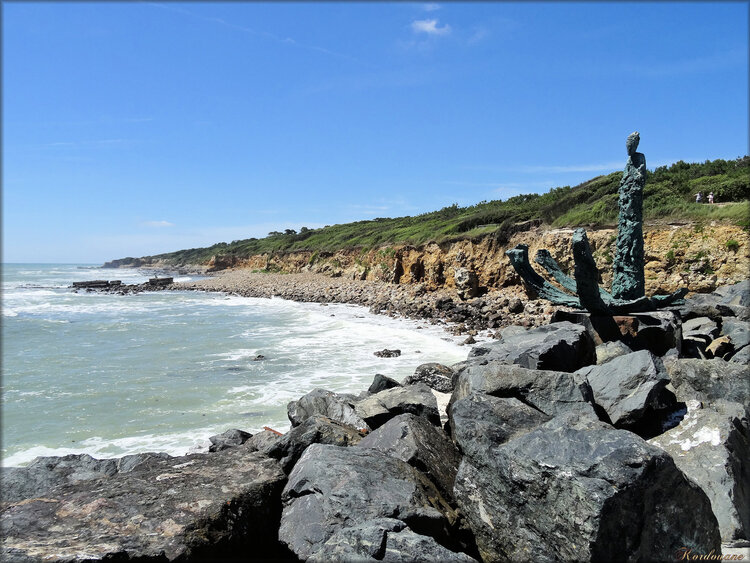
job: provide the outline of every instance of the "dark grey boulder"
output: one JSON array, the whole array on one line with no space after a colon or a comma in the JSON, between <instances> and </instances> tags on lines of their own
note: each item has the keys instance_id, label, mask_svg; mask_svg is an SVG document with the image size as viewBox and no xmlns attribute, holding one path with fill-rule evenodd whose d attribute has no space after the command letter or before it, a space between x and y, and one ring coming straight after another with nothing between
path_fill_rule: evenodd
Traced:
<instances>
[{"instance_id":1,"label":"dark grey boulder","mask_svg":"<svg viewBox=\"0 0 750 563\"><path fill-rule=\"evenodd\" d=\"M729 362L746 366L750 363L750 346L746 346L734 353L729 360Z\"/></svg>"},{"instance_id":2,"label":"dark grey boulder","mask_svg":"<svg viewBox=\"0 0 750 563\"><path fill-rule=\"evenodd\" d=\"M721 303L728 305L737 305L745 307L750 307L750 281L746 280L733 285L721 287L715 290L715 294L719 296Z\"/></svg>"},{"instance_id":3,"label":"dark grey boulder","mask_svg":"<svg viewBox=\"0 0 750 563\"><path fill-rule=\"evenodd\" d=\"M344 447L356 444L362 439L362 434L352 427L319 415L314 415L292 429L266 449L267 455L279 460L285 473L290 472L307 447L314 443L326 444Z\"/></svg>"},{"instance_id":4,"label":"dark grey boulder","mask_svg":"<svg viewBox=\"0 0 750 563\"><path fill-rule=\"evenodd\" d=\"M594 362L594 341L583 326L564 321L538 327L521 333L505 336L499 341L483 344L473 347L469 354L469 359L496 360L508 364L516 364L526 368L565 371L570 372Z\"/></svg>"},{"instance_id":5,"label":"dark grey boulder","mask_svg":"<svg viewBox=\"0 0 750 563\"><path fill-rule=\"evenodd\" d=\"M689 401L687 414L680 425L653 439L649 443L659 446L670 454L678 468L688 477L697 483L707 494L719 524L723 542L750 538L750 423L745 407L737 403L718 401L705 407L698 401Z\"/></svg>"},{"instance_id":6,"label":"dark grey boulder","mask_svg":"<svg viewBox=\"0 0 750 563\"><path fill-rule=\"evenodd\" d=\"M453 486L460 459L458 451L443 430L433 425L424 418L410 414L403 414L391 419L359 442L358 447L371 448L401 460L425 474L448 500L452 497Z\"/></svg>"},{"instance_id":7,"label":"dark grey boulder","mask_svg":"<svg viewBox=\"0 0 750 563\"><path fill-rule=\"evenodd\" d=\"M661 409L673 407L676 402L673 395L666 395L664 391L669 382L669 378L661 360L646 350L641 350L614 359L603 365L586 367L575 372L587 380L593 392L594 402L604 409L611 423L618 428L623 428L638 432L637 428L648 422L643 419Z\"/></svg>"},{"instance_id":8,"label":"dark grey boulder","mask_svg":"<svg viewBox=\"0 0 750 563\"><path fill-rule=\"evenodd\" d=\"M735 307L723 302L725 298L715 293L710 294L694 294L684 300L684 304L669 309L678 312L681 318L685 321L700 317L706 317L716 322L720 321L722 317L736 315Z\"/></svg>"},{"instance_id":9,"label":"dark grey boulder","mask_svg":"<svg viewBox=\"0 0 750 563\"><path fill-rule=\"evenodd\" d=\"M404 385L409 385L420 382L439 392L446 393L450 393L453 389L453 381L454 371L450 367L437 363L425 363L417 367L414 374L408 376L404 381Z\"/></svg>"},{"instance_id":10,"label":"dark grey boulder","mask_svg":"<svg viewBox=\"0 0 750 563\"><path fill-rule=\"evenodd\" d=\"M423 384L418 384L388 389L363 399L355 404L356 414L364 420L368 428L376 429L392 418L401 414L408 413L424 417L433 424L440 425L440 417L436 399L430 388Z\"/></svg>"},{"instance_id":11,"label":"dark grey boulder","mask_svg":"<svg viewBox=\"0 0 750 563\"><path fill-rule=\"evenodd\" d=\"M750 387L748 383L748 367L734 362L727 362L722 359L715 358L710 360L694 359L678 359L665 364L675 395L679 401L697 400L710 404L715 401L722 400L744 404L750 404Z\"/></svg>"},{"instance_id":12,"label":"dark grey boulder","mask_svg":"<svg viewBox=\"0 0 750 563\"><path fill-rule=\"evenodd\" d=\"M370 520L392 518L400 520L416 533L432 537L444 544L448 539L456 514L430 481L407 463L370 448L342 448L314 443L305 452L292 471L282 494L284 508L278 537L295 555L304 560L316 553L339 531L360 525Z\"/></svg>"},{"instance_id":13,"label":"dark grey boulder","mask_svg":"<svg viewBox=\"0 0 750 563\"><path fill-rule=\"evenodd\" d=\"M737 351L750 344L750 322L740 320L732 318L724 318L722 324L722 334L729 337L734 348Z\"/></svg>"},{"instance_id":14,"label":"dark grey boulder","mask_svg":"<svg viewBox=\"0 0 750 563\"><path fill-rule=\"evenodd\" d=\"M462 453L476 459L492 454L492 448L530 431L549 421L552 417L514 398L497 397L475 392L453 403L449 409L450 426L453 439Z\"/></svg>"},{"instance_id":15,"label":"dark grey boulder","mask_svg":"<svg viewBox=\"0 0 750 563\"><path fill-rule=\"evenodd\" d=\"M493 448L490 454L478 459L468 455L463 458L453 491L460 507L465 512L484 561L599 561L672 560L678 549L684 546L700 546L701 552L720 552L720 537L717 522L705 493L678 470L669 455L630 432L616 429L602 422L571 414L556 417L538 428Z\"/></svg>"},{"instance_id":16,"label":"dark grey boulder","mask_svg":"<svg viewBox=\"0 0 750 563\"><path fill-rule=\"evenodd\" d=\"M375 374L373 381L368 389L368 394L374 394L384 390L396 387L400 387L402 385L397 381L381 374Z\"/></svg>"},{"instance_id":17,"label":"dark grey boulder","mask_svg":"<svg viewBox=\"0 0 750 563\"><path fill-rule=\"evenodd\" d=\"M0 497L3 502L15 502L25 499L44 496L49 490L64 484L74 484L79 482L113 476L119 472L129 472L153 459L167 459L171 457L164 453L145 453L125 456L122 458L96 459L87 454L73 454L61 456L38 457L25 467L0 467Z\"/></svg>"},{"instance_id":18,"label":"dark grey boulder","mask_svg":"<svg viewBox=\"0 0 750 563\"><path fill-rule=\"evenodd\" d=\"M477 561L465 553L458 553L451 551L437 543L433 538L414 533L402 521L392 518L379 518L339 530L329 539L306 561L321 563L329 563L333 561L406 563L416 562L429 563L435 562L458 563L469 563Z\"/></svg>"},{"instance_id":19,"label":"dark grey boulder","mask_svg":"<svg viewBox=\"0 0 750 563\"><path fill-rule=\"evenodd\" d=\"M297 400L289 403L287 409L288 417L293 427L297 426L311 416L320 415L353 427L357 429L370 429L366 422L356 413L353 404L352 397L346 396L322 389L315 389Z\"/></svg>"},{"instance_id":20,"label":"dark grey boulder","mask_svg":"<svg viewBox=\"0 0 750 563\"><path fill-rule=\"evenodd\" d=\"M566 412L575 412L594 415L593 396L589 385L583 376L560 371L534 370L506 364L501 361L491 361L484 365L478 364L469 365L460 372L450 405L474 392L478 392L498 397L515 398L546 415L553 416Z\"/></svg>"},{"instance_id":21,"label":"dark grey boulder","mask_svg":"<svg viewBox=\"0 0 750 563\"><path fill-rule=\"evenodd\" d=\"M235 446L242 444L252 437L252 434L238 429L230 429L220 434L209 437L211 444L209 447L209 452L216 452Z\"/></svg>"},{"instance_id":22,"label":"dark grey boulder","mask_svg":"<svg viewBox=\"0 0 750 563\"><path fill-rule=\"evenodd\" d=\"M596 355L596 364L601 365L615 358L631 353L633 350L621 341L609 341L601 344L597 346L595 351Z\"/></svg>"},{"instance_id":23,"label":"dark grey boulder","mask_svg":"<svg viewBox=\"0 0 750 563\"><path fill-rule=\"evenodd\" d=\"M397 349L382 349L384 350L374 352L374 355L378 357L385 358L399 357L401 354L401 350Z\"/></svg>"},{"instance_id":24,"label":"dark grey boulder","mask_svg":"<svg viewBox=\"0 0 750 563\"><path fill-rule=\"evenodd\" d=\"M277 541L277 531L280 519L280 496L285 477L277 462L258 453L249 453L241 446L215 453L163 458L151 458L134 470L100 478L62 485L48 491L44 495L13 503L4 503L0 521L3 540L0 558L4 561L50 561L54 562L132 560L167 561L219 560L240 557L250 549L257 558L274 558L283 554Z\"/></svg>"},{"instance_id":25,"label":"dark grey boulder","mask_svg":"<svg viewBox=\"0 0 750 563\"><path fill-rule=\"evenodd\" d=\"M250 451L260 451L266 454L283 435L270 430L264 430L255 434L245 442L244 447Z\"/></svg>"}]
</instances>

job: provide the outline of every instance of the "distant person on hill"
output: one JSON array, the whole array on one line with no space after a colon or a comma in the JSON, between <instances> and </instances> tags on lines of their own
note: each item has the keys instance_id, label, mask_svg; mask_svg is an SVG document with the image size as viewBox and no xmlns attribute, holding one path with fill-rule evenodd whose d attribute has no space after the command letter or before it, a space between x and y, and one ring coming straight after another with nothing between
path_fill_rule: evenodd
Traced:
<instances>
[{"instance_id":1,"label":"distant person on hill","mask_svg":"<svg viewBox=\"0 0 750 563\"><path fill-rule=\"evenodd\" d=\"M709 204L713 204L714 202L714 196L713 192L710 192L708 196L708 202Z\"/></svg>"},{"instance_id":2,"label":"distant person on hill","mask_svg":"<svg viewBox=\"0 0 750 563\"><path fill-rule=\"evenodd\" d=\"M697 203L701 203L702 197L701 191L696 194L696 197L695 202Z\"/></svg>"}]
</instances>

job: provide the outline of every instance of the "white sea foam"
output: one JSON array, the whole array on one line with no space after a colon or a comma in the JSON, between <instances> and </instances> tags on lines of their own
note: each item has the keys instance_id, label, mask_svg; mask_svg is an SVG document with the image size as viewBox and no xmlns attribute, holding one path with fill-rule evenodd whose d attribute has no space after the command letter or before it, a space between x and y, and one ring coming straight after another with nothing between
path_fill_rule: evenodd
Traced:
<instances>
[{"instance_id":1,"label":"white sea foam","mask_svg":"<svg viewBox=\"0 0 750 563\"><path fill-rule=\"evenodd\" d=\"M160 292L121 296L45 288L9 287L14 283L56 286L77 279L126 279L125 272L72 271L65 267L45 268L27 268L34 275L3 271L3 387L3 465L25 464L36 456L86 452L95 457L110 457L153 450L177 454L205 447L208 436L235 427L255 433L265 425L281 430L288 428L285 404L318 387L340 392L360 393L377 372L401 380L423 362L434 361L450 364L465 359L468 348L458 347L459 338L446 335L437 325L370 314L364 307L340 304L297 303L280 299L249 298L202 292ZM401 348L400 358L378 358L373 352L385 348ZM265 360L251 361L260 353Z\"/></svg>"}]
</instances>

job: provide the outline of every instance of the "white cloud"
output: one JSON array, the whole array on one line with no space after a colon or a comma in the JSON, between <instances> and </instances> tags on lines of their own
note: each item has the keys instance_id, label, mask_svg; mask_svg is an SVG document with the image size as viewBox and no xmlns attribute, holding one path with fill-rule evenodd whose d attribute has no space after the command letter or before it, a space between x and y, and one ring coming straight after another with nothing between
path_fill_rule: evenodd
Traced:
<instances>
[{"instance_id":1,"label":"white cloud","mask_svg":"<svg viewBox=\"0 0 750 563\"><path fill-rule=\"evenodd\" d=\"M438 27L438 19L428 19L426 20L417 20L412 22L411 27L414 33L425 33L429 35L446 35L451 32L451 28L447 23L441 27Z\"/></svg>"},{"instance_id":2,"label":"white cloud","mask_svg":"<svg viewBox=\"0 0 750 563\"><path fill-rule=\"evenodd\" d=\"M171 227L175 226L175 224L167 221L166 220L162 220L160 221L147 221L143 222L144 226L160 228L167 227Z\"/></svg>"},{"instance_id":3,"label":"white cloud","mask_svg":"<svg viewBox=\"0 0 750 563\"><path fill-rule=\"evenodd\" d=\"M423 4L422 9L427 12L430 12L435 11L440 9L439 5L435 3L425 3L427 4Z\"/></svg>"}]
</instances>

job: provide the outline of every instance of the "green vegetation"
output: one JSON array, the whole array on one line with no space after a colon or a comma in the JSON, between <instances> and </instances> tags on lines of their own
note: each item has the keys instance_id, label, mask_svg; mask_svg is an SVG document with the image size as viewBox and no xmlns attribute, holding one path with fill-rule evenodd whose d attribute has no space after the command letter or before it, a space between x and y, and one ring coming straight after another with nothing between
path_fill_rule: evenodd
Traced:
<instances>
[{"instance_id":1,"label":"green vegetation","mask_svg":"<svg viewBox=\"0 0 750 563\"><path fill-rule=\"evenodd\" d=\"M621 171L604 176L600 176L574 187L569 186L553 188L548 193L519 195L506 200L486 201L464 208L455 204L440 210L412 217L382 218L314 229L301 228L299 232L289 229L284 232L273 232L261 239L252 238L217 244L210 247L183 250L153 257L175 263L205 263L214 255L233 255L244 257L256 254L303 250L314 251L310 264L319 259L319 253L346 248L370 249L397 243L423 244L431 241L446 242L460 239L493 236L504 242L508 239L516 223L537 219L555 227L599 227L616 225L618 209L617 200ZM645 221L690 221L699 226L713 220L747 227L750 195L750 157L746 156L735 160L718 160L691 164L680 161L668 167L659 167L648 174L644 200ZM694 194L699 191L705 195L713 191L717 205L696 204ZM382 259L393 255L394 249L388 248L381 251Z\"/></svg>"},{"instance_id":2,"label":"green vegetation","mask_svg":"<svg viewBox=\"0 0 750 563\"><path fill-rule=\"evenodd\" d=\"M731 239L726 241L725 245L727 249L733 252L737 252L739 248L739 244L737 240Z\"/></svg>"}]
</instances>

